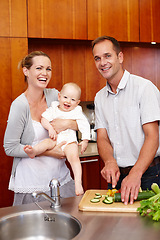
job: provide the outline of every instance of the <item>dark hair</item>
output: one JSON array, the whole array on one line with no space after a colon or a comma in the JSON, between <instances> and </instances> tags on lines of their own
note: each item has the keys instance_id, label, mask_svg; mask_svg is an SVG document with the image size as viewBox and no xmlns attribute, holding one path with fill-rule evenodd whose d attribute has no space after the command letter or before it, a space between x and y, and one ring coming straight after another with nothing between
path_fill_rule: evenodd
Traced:
<instances>
[{"instance_id":1,"label":"dark hair","mask_svg":"<svg viewBox=\"0 0 160 240\"><path fill-rule=\"evenodd\" d=\"M21 68L26 67L27 69L31 69L30 68L33 64L33 58L37 56L43 56L47 57L51 60L49 56L45 53L41 51L34 51L32 52L27 55L19 62L18 67L18 68L23 67ZM25 75L25 77L25 82L27 79Z\"/></svg>"},{"instance_id":2,"label":"dark hair","mask_svg":"<svg viewBox=\"0 0 160 240\"><path fill-rule=\"evenodd\" d=\"M112 42L114 50L116 51L117 55L121 52L120 44L119 43L115 38L108 36L103 36L99 37L92 41L92 52L94 47L97 43L102 42L106 40L108 40Z\"/></svg>"}]
</instances>

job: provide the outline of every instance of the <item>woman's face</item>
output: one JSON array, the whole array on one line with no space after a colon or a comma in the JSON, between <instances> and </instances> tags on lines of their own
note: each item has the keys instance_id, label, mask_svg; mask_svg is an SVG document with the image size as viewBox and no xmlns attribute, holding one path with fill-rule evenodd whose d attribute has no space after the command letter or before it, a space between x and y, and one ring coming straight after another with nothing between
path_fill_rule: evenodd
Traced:
<instances>
[{"instance_id":1,"label":"woman's face","mask_svg":"<svg viewBox=\"0 0 160 240\"><path fill-rule=\"evenodd\" d=\"M35 56L32 60L33 63L29 70L25 66L23 69L24 74L27 78L28 86L32 86L31 85L35 87L43 88L47 87L48 84L51 78L52 73L51 62L49 58L45 56Z\"/></svg>"}]
</instances>

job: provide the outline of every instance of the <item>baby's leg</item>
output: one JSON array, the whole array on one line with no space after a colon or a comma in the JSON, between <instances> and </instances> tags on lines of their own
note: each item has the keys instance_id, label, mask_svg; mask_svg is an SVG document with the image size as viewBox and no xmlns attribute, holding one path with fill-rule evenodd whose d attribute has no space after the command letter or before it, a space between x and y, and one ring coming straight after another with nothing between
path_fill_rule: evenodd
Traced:
<instances>
[{"instance_id":1,"label":"baby's leg","mask_svg":"<svg viewBox=\"0 0 160 240\"><path fill-rule=\"evenodd\" d=\"M82 170L80 160L79 158L78 147L77 143L73 142L75 143L71 143L65 146L64 151L66 155L66 157L70 164L72 168L74 176L75 184L75 189L76 195L80 195L84 193L84 191L82 185Z\"/></svg>"},{"instance_id":2,"label":"baby's leg","mask_svg":"<svg viewBox=\"0 0 160 240\"><path fill-rule=\"evenodd\" d=\"M55 147L56 143L56 141L51 140L53 139L47 138L45 139L39 143L37 144L33 147L29 145L27 145L24 147L24 151L27 153L30 158L34 158L36 156L41 154L47 150L49 150Z\"/></svg>"}]
</instances>

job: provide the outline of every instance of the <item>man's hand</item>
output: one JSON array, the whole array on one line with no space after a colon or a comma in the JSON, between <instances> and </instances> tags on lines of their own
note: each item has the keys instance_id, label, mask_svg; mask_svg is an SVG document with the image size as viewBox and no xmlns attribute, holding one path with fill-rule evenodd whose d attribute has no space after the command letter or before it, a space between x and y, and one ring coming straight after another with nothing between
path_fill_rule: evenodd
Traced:
<instances>
[{"instance_id":1,"label":"man's hand","mask_svg":"<svg viewBox=\"0 0 160 240\"><path fill-rule=\"evenodd\" d=\"M101 172L101 173L103 177L107 182L108 183L112 183L112 188L115 188L119 179L120 175L120 173L119 168L116 162L116 160L114 161L108 161L106 162L104 167Z\"/></svg>"},{"instance_id":2,"label":"man's hand","mask_svg":"<svg viewBox=\"0 0 160 240\"><path fill-rule=\"evenodd\" d=\"M137 176L139 175L134 172L134 168L132 171L132 168L130 172L123 180L121 186L121 195L122 203L123 201L125 205L127 205L129 201L131 205L132 203L133 205L134 200L136 200L138 196L138 194L141 184L141 176ZM129 199L130 197L130 201Z\"/></svg>"}]
</instances>

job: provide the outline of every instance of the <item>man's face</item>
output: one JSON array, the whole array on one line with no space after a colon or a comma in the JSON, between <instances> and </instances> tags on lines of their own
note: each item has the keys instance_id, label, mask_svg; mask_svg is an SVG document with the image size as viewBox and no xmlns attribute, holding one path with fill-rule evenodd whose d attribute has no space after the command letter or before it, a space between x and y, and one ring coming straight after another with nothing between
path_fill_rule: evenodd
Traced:
<instances>
[{"instance_id":1,"label":"man's face","mask_svg":"<svg viewBox=\"0 0 160 240\"><path fill-rule=\"evenodd\" d=\"M117 55L116 51L113 49L113 45L111 41L107 40L105 40L103 41L98 43L94 46L93 50L93 54L96 66L101 75L110 82L111 81L120 75L121 75L122 71L123 71L122 67L123 57L123 53L121 52Z\"/></svg>"}]
</instances>

